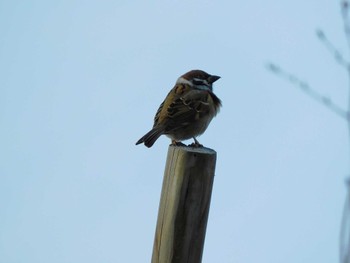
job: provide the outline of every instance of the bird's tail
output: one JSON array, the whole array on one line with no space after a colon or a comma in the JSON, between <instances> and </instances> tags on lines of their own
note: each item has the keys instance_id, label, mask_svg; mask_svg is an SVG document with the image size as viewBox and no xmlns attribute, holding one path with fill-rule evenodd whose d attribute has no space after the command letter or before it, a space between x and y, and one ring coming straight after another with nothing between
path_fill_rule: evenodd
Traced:
<instances>
[{"instance_id":1,"label":"bird's tail","mask_svg":"<svg viewBox=\"0 0 350 263\"><path fill-rule=\"evenodd\" d=\"M158 128L154 128L151 130L136 142L136 145L143 143L149 148L152 147L152 146L155 142L163 133L163 129L159 127Z\"/></svg>"}]
</instances>

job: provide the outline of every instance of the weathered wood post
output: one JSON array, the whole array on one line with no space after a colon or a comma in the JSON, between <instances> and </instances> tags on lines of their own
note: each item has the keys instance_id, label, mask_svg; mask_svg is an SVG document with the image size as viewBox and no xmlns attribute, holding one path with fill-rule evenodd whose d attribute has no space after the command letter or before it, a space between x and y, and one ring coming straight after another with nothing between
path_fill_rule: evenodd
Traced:
<instances>
[{"instance_id":1,"label":"weathered wood post","mask_svg":"<svg viewBox=\"0 0 350 263\"><path fill-rule=\"evenodd\" d=\"M203 147L199 148L176 146L169 146L167 159L164 176L160 203L152 256L152 263L199 263L201 262L208 216L216 162L216 152L211 149Z\"/></svg>"}]
</instances>

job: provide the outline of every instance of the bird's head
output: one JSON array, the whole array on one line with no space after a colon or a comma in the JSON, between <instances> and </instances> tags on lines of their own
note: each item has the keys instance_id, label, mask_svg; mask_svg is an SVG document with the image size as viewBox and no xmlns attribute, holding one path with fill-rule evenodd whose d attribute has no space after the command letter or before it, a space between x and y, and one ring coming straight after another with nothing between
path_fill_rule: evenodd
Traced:
<instances>
[{"instance_id":1,"label":"bird's head","mask_svg":"<svg viewBox=\"0 0 350 263\"><path fill-rule=\"evenodd\" d=\"M176 83L177 84L187 84L191 86L196 89L207 90L213 91L212 90L212 84L219 79L220 79L220 77L215 75L211 75L201 70L192 70L179 77Z\"/></svg>"}]
</instances>

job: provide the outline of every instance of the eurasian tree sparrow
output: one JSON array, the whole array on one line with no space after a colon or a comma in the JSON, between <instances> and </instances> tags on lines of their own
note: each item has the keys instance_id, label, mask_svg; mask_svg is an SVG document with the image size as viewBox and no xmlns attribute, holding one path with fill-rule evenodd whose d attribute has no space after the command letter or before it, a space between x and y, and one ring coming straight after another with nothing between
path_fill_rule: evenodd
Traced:
<instances>
[{"instance_id":1,"label":"eurasian tree sparrow","mask_svg":"<svg viewBox=\"0 0 350 263\"><path fill-rule=\"evenodd\" d=\"M180 141L193 138L195 142L190 146L201 146L197 140L196 137L204 133L212 119L218 112L221 105L221 101L213 92L213 83L219 79L219 76L211 75L201 70L192 70L178 78L174 87L168 94L163 102L160 106L154 118L154 124L152 129L136 142L136 145L143 143L150 148L160 136L164 134L171 138L173 145L183 145Z\"/></svg>"}]
</instances>

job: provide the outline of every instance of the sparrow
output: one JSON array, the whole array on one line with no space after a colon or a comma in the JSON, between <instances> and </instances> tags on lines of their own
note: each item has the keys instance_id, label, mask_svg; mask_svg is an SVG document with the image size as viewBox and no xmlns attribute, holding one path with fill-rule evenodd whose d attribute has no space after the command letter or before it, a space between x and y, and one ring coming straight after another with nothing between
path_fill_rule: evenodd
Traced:
<instances>
[{"instance_id":1,"label":"sparrow","mask_svg":"<svg viewBox=\"0 0 350 263\"><path fill-rule=\"evenodd\" d=\"M154 118L153 128L135 143L137 145L142 143L150 148L161 135L165 135L172 139L172 145L185 145L180 142L192 138L195 142L190 146L199 147L203 146L198 141L196 137L204 133L214 116L216 116L221 106L221 101L213 92L213 83L221 77L215 75L211 75L201 70L191 70L178 78L175 85L170 91L159 107Z\"/></svg>"}]
</instances>

